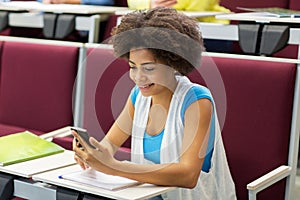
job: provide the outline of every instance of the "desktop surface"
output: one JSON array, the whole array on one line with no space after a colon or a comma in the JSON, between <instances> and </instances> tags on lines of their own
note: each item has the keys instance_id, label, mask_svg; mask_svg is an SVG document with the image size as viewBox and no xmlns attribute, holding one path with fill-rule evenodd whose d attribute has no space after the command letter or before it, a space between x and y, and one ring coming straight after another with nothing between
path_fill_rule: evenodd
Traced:
<instances>
[{"instance_id":1,"label":"desktop surface","mask_svg":"<svg viewBox=\"0 0 300 200\"><path fill-rule=\"evenodd\" d=\"M51 171L39 174L32 176L33 180L64 187L96 195L114 199L135 200L147 199L172 190L176 187L168 187L158 186L150 184L143 184L122 189L113 191L111 190L104 189L97 187L79 183L72 181L60 178L59 177L64 174L75 172L81 169L79 165L75 165L66 167Z\"/></svg>"}]
</instances>

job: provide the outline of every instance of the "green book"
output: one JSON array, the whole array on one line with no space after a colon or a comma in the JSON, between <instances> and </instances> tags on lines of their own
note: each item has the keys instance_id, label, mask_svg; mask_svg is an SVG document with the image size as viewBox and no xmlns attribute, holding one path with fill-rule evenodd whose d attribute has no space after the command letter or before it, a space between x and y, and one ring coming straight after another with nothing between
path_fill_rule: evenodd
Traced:
<instances>
[{"instance_id":1,"label":"green book","mask_svg":"<svg viewBox=\"0 0 300 200\"><path fill-rule=\"evenodd\" d=\"M28 131L24 131L26 132L22 132L0 137L0 166L4 166L12 164L30 160L50 155L63 152L65 150L58 145L54 143L41 138L38 136Z\"/></svg>"}]
</instances>

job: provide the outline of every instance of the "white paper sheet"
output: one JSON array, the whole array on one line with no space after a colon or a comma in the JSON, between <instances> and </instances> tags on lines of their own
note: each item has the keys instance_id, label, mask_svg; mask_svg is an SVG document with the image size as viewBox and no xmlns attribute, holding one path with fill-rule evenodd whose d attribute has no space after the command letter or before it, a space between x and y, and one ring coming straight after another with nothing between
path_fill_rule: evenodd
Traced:
<instances>
[{"instance_id":1,"label":"white paper sheet","mask_svg":"<svg viewBox=\"0 0 300 200\"><path fill-rule=\"evenodd\" d=\"M134 180L128 179L123 177L110 175L99 172L92 169L86 169L88 170L83 170L61 175L60 178L71 180L76 182L94 186L110 190L116 190L129 187L131 186L140 184L140 183Z\"/></svg>"}]
</instances>

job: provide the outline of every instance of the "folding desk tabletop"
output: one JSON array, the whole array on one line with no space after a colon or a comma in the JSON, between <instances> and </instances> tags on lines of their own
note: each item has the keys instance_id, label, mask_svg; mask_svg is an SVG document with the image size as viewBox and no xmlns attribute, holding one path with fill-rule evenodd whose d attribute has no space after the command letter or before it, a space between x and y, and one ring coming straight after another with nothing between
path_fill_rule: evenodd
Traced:
<instances>
[{"instance_id":1,"label":"folding desk tabletop","mask_svg":"<svg viewBox=\"0 0 300 200\"><path fill-rule=\"evenodd\" d=\"M64 152L36 159L19 163L6 166L0 166L0 171L3 172L23 177L27 178L31 178L33 175L44 172L76 164L76 163L74 159L74 153L73 151L65 150Z\"/></svg>"},{"instance_id":2,"label":"folding desk tabletop","mask_svg":"<svg viewBox=\"0 0 300 200\"><path fill-rule=\"evenodd\" d=\"M34 181L39 181L50 184L80 191L105 197L114 199L135 200L145 199L156 196L163 193L173 190L176 187L166 187L158 186L150 184L143 184L114 191L113 191L79 183L59 178L61 175L77 171L81 169L79 165L70 166L47 172L35 175L32 177Z\"/></svg>"}]
</instances>

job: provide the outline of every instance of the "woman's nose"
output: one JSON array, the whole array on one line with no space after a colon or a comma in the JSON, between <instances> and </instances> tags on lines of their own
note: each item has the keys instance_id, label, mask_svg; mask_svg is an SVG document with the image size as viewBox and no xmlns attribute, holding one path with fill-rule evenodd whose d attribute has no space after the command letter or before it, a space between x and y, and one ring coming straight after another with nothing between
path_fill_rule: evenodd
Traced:
<instances>
[{"instance_id":1,"label":"woman's nose","mask_svg":"<svg viewBox=\"0 0 300 200\"><path fill-rule=\"evenodd\" d=\"M134 75L134 79L138 81L141 81L146 79L146 76L144 72L142 72L144 71L139 69L135 71Z\"/></svg>"}]
</instances>

